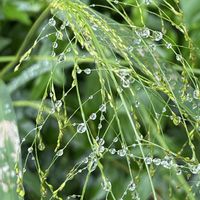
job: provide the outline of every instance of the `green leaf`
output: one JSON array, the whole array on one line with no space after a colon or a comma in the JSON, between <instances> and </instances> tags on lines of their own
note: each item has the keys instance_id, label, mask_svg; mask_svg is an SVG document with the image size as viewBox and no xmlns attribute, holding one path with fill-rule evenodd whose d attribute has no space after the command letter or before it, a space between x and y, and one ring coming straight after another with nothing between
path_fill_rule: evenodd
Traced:
<instances>
[{"instance_id":1,"label":"green leaf","mask_svg":"<svg viewBox=\"0 0 200 200\"><path fill-rule=\"evenodd\" d=\"M22 186L22 182L19 178L21 173L19 168L18 166L20 165L19 160L19 155L20 143L17 126L15 120L15 114L12 106L12 102L8 92L8 90L4 83L0 80L0 134L1 138L0 143L0 179L1 177L0 186L0 193L1 199L6 200L12 200L23 199L23 198L17 195L17 189L19 193L22 197L24 194L24 191ZM18 172L18 177L16 176L16 172ZM17 183L18 180L18 185Z\"/></svg>"}]
</instances>

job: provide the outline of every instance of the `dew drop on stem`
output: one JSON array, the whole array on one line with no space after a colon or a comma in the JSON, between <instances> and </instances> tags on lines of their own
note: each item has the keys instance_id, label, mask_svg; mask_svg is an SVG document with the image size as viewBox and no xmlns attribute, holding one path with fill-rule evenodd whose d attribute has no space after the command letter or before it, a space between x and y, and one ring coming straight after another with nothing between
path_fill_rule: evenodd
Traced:
<instances>
[{"instance_id":1,"label":"dew drop on stem","mask_svg":"<svg viewBox=\"0 0 200 200\"><path fill-rule=\"evenodd\" d=\"M57 156L59 157L63 155L63 149L59 149L61 150L57 151L56 156Z\"/></svg>"},{"instance_id":2,"label":"dew drop on stem","mask_svg":"<svg viewBox=\"0 0 200 200\"><path fill-rule=\"evenodd\" d=\"M200 99L200 90L199 89L195 89L193 92L193 98L196 99Z\"/></svg>"},{"instance_id":3,"label":"dew drop on stem","mask_svg":"<svg viewBox=\"0 0 200 200\"><path fill-rule=\"evenodd\" d=\"M99 111L104 112L106 112L106 104L102 104L99 108Z\"/></svg>"},{"instance_id":4,"label":"dew drop on stem","mask_svg":"<svg viewBox=\"0 0 200 200\"><path fill-rule=\"evenodd\" d=\"M163 36L162 32L158 31L154 31L153 34L153 39L157 42L161 40L162 40Z\"/></svg>"},{"instance_id":5,"label":"dew drop on stem","mask_svg":"<svg viewBox=\"0 0 200 200\"><path fill-rule=\"evenodd\" d=\"M65 60L65 55L66 54L62 53L58 56L58 63L64 62Z\"/></svg>"},{"instance_id":6,"label":"dew drop on stem","mask_svg":"<svg viewBox=\"0 0 200 200\"><path fill-rule=\"evenodd\" d=\"M134 191L136 189L136 185L135 184L132 180L128 187L129 192L130 191Z\"/></svg>"},{"instance_id":7,"label":"dew drop on stem","mask_svg":"<svg viewBox=\"0 0 200 200\"><path fill-rule=\"evenodd\" d=\"M91 69L90 68L86 68L85 70L84 68L84 73L88 75L91 74Z\"/></svg>"},{"instance_id":8,"label":"dew drop on stem","mask_svg":"<svg viewBox=\"0 0 200 200\"><path fill-rule=\"evenodd\" d=\"M53 43L53 48L57 48L58 47L58 43L56 42Z\"/></svg>"},{"instance_id":9,"label":"dew drop on stem","mask_svg":"<svg viewBox=\"0 0 200 200\"><path fill-rule=\"evenodd\" d=\"M90 120L95 120L97 116L96 113L92 113L89 117Z\"/></svg>"},{"instance_id":10,"label":"dew drop on stem","mask_svg":"<svg viewBox=\"0 0 200 200\"><path fill-rule=\"evenodd\" d=\"M50 27L51 26L55 26L56 24L56 22L54 18L52 18L54 17L50 18L48 23Z\"/></svg>"},{"instance_id":11,"label":"dew drop on stem","mask_svg":"<svg viewBox=\"0 0 200 200\"><path fill-rule=\"evenodd\" d=\"M102 182L101 186L102 185L103 190L109 192L111 189L111 182L106 179Z\"/></svg>"},{"instance_id":12,"label":"dew drop on stem","mask_svg":"<svg viewBox=\"0 0 200 200\"><path fill-rule=\"evenodd\" d=\"M86 132L87 129L85 123L80 123L79 125L78 123L77 130L78 133L82 133Z\"/></svg>"}]
</instances>

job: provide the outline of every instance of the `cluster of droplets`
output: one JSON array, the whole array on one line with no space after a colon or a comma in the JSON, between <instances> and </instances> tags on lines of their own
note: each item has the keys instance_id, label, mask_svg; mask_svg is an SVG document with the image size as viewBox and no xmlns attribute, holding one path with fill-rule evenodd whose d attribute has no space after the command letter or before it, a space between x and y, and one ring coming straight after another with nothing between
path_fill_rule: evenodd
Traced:
<instances>
[{"instance_id":1,"label":"cluster of droplets","mask_svg":"<svg viewBox=\"0 0 200 200\"><path fill-rule=\"evenodd\" d=\"M141 44L140 43L142 38L143 39L149 38L151 37L153 41L158 42L162 40L163 38L163 33L159 31L151 30L147 27L142 27L144 28L137 28L135 31L137 36L140 38L139 43L138 42L137 40L137 43L134 44Z\"/></svg>"},{"instance_id":2,"label":"cluster of droplets","mask_svg":"<svg viewBox=\"0 0 200 200\"><path fill-rule=\"evenodd\" d=\"M81 195L73 194L69 196L68 195L66 199L68 200L72 200L72 199L76 200L81 198Z\"/></svg>"},{"instance_id":3,"label":"cluster of droplets","mask_svg":"<svg viewBox=\"0 0 200 200\"><path fill-rule=\"evenodd\" d=\"M81 74L83 71L86 75L90 75L92 71L91 68L86 68L83 70L79 68L77 70L77 74Z\"/></svg>"},{"instance_id":4,"label":"cluster of droplets","mask_svg":"<svg viewBox=\"0 0 200 200\"><path fill-rule=\"evenodd\" d=\"M105 140L103 138L99 138L97 135L96 142L93 147L93 152L96 154L94 155L101 156L102 154L105 150L104 143L105 145Z\"/></svg>"},{"instance_id":5,"label":"cluster of droplets","mask_svg":"<svg viewBox=\"0 0 200 200\"><path fill-rule=\"evenodd\" d=\"M109 192L110 191L112 186L110 181L106 178L104 178L103 182L101 184L103 190L107 192Z\"/></svg>"},{"instance_id":6,"label":"cluster of droplets","mask_svg":"<svg viewBox=\"0 0 200 200\"><path fill-rule=\"evenodd\" d=\"M178 165L175 161L175 158L172 156L166 155L163 159L156 157L154 158L150 156L148 156L144 158L144 162L148 165L154 164L156 166L161 166L167 169L171 169L173 168L176 172L177 175L181 175L184 172L191 173L195 175L200 173L200 164L195 165L189 164L186 163L185 165L179 164Z\"/></svg>"},{"instance_id":7,"label":"cluster of droplets","mask_svg":"<svg viewBox=\"0 0 200 200\"><path fill-rule=\"evenodd\" d=\"M98 130L102 129L103 125L102 124L103 120L105 120L105 118L104 114L105 114L107 110L107 106L106 103L103 103L103 104L99 106L99 110L98 110L100 113L100 119L97 129L98 127Z\"/></svg>"},{"instance_id":8,"label":"cluster of droplets","mask_svg":"<svg viewBox=\"0 0 200 200\"><path fill-rule=\"evenodd\" d=\"M134 81L135 81L132 77L128 69L121 69L120 71L119 69L118 75L120 78L122 85L123 88L129 88Z\"/></svg>"},{"instance_id":9,"label":"cluster of droplets","mask_svg":"<svg viewBox=\"0 0 200 200\"><path fill-rule=\"evenodd\" d=\"M136 33L137 35L142 38L148 38L150 35L150 29L146 27L138 29L137 28Z\"/></svg>"}]
</instances>

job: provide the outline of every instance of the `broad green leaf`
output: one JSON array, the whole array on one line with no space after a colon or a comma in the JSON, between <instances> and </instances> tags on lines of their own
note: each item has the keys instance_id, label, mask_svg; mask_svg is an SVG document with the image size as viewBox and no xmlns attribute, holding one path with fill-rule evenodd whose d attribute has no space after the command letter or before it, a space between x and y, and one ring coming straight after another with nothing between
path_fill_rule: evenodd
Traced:
<instances>
[{"instance_id":1,"label":"broad green leaf","mask_svg":"<svg viewBox=\"0 0 200 200\"><path fill-rule=\"evenodd\" d=\"M20 151L20 143L19 138L18 131L15 119L15 114L12 106L12 102L8 92L8 90L4 83L0 80L0 138L1 136L0 145L0 180L1 178L0 185L0 196L2 200L12 200L23 199L23 198L19 196L18 197L17 190L22 197L24 193L24 192L20 178L21 176L21 172L19 168L20 162L19 164L20 157L19 159ZM15 175L18 174L17 176Z\"/></svg>"}]
</instances>

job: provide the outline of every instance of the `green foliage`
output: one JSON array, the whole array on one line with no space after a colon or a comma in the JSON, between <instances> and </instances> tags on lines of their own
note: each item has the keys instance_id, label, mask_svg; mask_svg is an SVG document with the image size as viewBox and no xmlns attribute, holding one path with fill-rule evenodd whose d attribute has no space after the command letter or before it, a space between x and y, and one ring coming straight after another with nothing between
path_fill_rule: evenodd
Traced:
<instances>
[{"instance_id":1,"label":"green foliage","mask_svg":"<svg viewBox=\"0 0 200 200\"><path fill-rule=\"evenodd\" d=\"M1 90L12 93L13 103L16 109L18 125L21 141L22 162L23 170L17 181L18 193L23 196L23 185L25 189L25 199L93 199L97 200L110 199L119 200L140 199L199 199L199 180L200 166L199 162L200 104L199 66L198 13L200 8L196 0L189 2L183 0L179 1L137 0L114 1L110 0L102 1L58 0L49 2L27 1L3 1L2 6L0 38L1 43L0 50L3 55L0 59L1 64L0 78L7 82L8 87ZM13 22L17 22L9 35L5 34ZM2 100L0 104L4 113L6 102ZM34 16L43 10L39 17ZM27 34L27 25L30 30ZM5 96L1 92L0 97Z\"/></svg>"}]
</instances>

